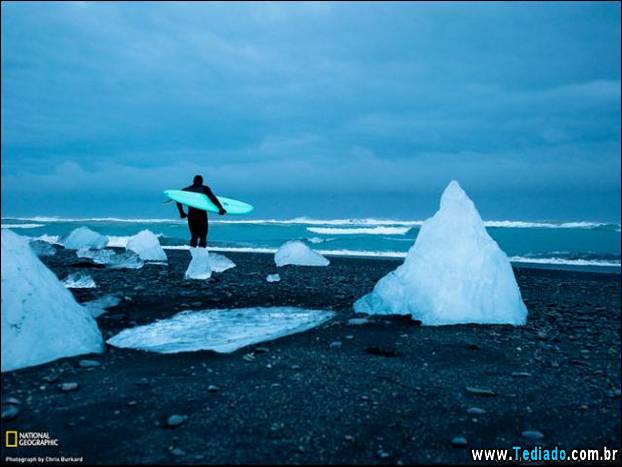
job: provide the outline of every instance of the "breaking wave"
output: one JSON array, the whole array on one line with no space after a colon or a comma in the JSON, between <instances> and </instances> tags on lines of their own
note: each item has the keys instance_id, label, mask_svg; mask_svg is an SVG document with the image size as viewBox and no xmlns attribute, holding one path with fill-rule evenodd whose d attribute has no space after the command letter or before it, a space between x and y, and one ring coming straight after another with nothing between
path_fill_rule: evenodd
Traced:
<instances>
[{"instance_id":1,"label":"breaking wave","mask_svg":"<svg viewBox=\"0 0 622 467\"><path fill-rule=\"evenodd\" d=\"M405 235L412 227L391 227L375 226L377 227L361 228L346 228L324 227L307 227L307 231L318 234L331 235L357 235L361 234L372 235Z\"/></svg>"},{"instance_id":2,"label":"breaking wave","mask_svg":"<svg viewBox=\"0 0 622 467\"><path fill-rule=\"evenodd\" d=\"M369 218L351 219L319 219L303 217L288 219L247 219L233 220L211 219L210 223L223 224L292 224L318 226L360 226L367 227L390 226L394 228L414 227L422 225L425 220L402 220ZM610 229L620 232L620 224L588 221L556 222L550 221L533 221L490 220L484 221L485 227L498 228L531 228L594 229ZM37 223L42 222L52 223L57 222L71 223L78 222L99 222L153 224L184 224L186 220L163 218L129 218L107 217L73 218L42 216L34 216L32 217L2 217L2 220L6 220Z\"/></svg>"},{"instance_id":3,"label":"breaking wave","mask_svg":"<svg viewBox=\"0 0 622 467\"><path fill-rule=\"evenodd\" d=\"M29 229L42 227L45 225L43 224L38 224L31 223L27 224L1 224L1 228L7 228L16 229L14 228L23 229Z\"/></svg>"}]
</instances>

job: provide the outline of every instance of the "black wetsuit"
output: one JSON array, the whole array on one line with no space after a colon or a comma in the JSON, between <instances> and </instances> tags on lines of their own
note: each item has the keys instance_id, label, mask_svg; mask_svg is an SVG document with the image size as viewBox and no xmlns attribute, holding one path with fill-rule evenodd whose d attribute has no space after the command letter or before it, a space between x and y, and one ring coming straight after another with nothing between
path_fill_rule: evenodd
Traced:
<instances>
[{"instance_id":1,"label":"black wetsuit","mask_svg":"<svg viewBox=\"0 0 622 467\"><path fill-rule=\"evenodd\" d=\"M198 246L203 247L207 247L208 223L208 217L206 211L190 207L188 207L188 212L187 216L188 220L188 224L191 235L190 246L194 247ZM224 210L221 204L208 186L200 184L201 185L192 185L182 189L184 191L188 191L205 194L216 207ZM181 204L177 202L177 206L181 216L184 217L185 213Z\"/></svg>"}]
</instances>

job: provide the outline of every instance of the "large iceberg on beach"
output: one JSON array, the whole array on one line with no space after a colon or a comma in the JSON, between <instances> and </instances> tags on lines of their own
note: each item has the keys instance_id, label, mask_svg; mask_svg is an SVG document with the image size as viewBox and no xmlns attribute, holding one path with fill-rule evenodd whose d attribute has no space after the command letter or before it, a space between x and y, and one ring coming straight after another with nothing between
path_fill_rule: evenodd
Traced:
<instances>
[{"instance_id":1,"label":"large iceberg on beach","mask_svg":"<svg viewBox=\"0 0 622 467\"><path fill-rule=\"evenodd\" d=\"M526 323L527 310L523 302L509 259L487 232L475 205L456 182L452 180L441 197L440 208L435 215L424 223L403 264L379 280L372 292L359 299L354 305L354 311L371 314L407 314L427 325L439 325L469 323L522 325Z\"/></svg>"},{"instance_id":2,"label":"large iceberg on beach","mask_svg":"<svg viewBox=\"0 0 622 467\"><path fill-rule=\"evenodd\" d=\"M131 237L128 241L126 249L135 252L143 261L167 261L167 257L160 244L158 237L149 230L146 229Z\"/></svg>"},{"instance_id":3,"label":"large iceberg on beach","mask_svg":"<svg viewBox=\"0 0 622 467\"><path fill-rule=\"evenodd\" d=\"M277 267L288 265L311 266L326 266L329 264L329 260L309 247L301 241L296 240L284 243L277 251L274 256L275 263Z\"/></svg>"},{"instance_id":4,"label":"large iceberg on beach","mask_svg":"<svg viewBox=\"0 0 622 467\"><path fill-rule=\"evenodd\" d=\"M1 342L1 368L3 372L45 363L61 358L82 354L101 352L103 348L103 339L95 321L87 310L76 302L73 296L47 267L39 260L30 247L28 240L7 229L3 229L1 236Z\"/></svg>"},{"instance_id":5,"label":"large iceberg on beach","mask_svg":"<svg viewBox=\"0 0 622 467\"><path fill-rule=\"evenodd\" d=\"M308 330L321 324L334 316L333 311L304 309L292 307L221 309L181 312L168 319L160 320L148 325L138 326L122 331L106 341L111 345L123 348L130 348L161 353L173 353L206 350L228 353L249 345L271 340Z\"/></svg>"},{"instance_id":6,"label":"large iceberg on beach","mask_svg":"<svg viewBox=\"0 0 622 467\"><path fill-rule=\"evenodd\" d=\"M108 242L108 238L84 226L75 229L66 236L61 242L64 247L68 249L78 250L83 248L98 249L104 248Z\"/></svg>"}]
</instances>

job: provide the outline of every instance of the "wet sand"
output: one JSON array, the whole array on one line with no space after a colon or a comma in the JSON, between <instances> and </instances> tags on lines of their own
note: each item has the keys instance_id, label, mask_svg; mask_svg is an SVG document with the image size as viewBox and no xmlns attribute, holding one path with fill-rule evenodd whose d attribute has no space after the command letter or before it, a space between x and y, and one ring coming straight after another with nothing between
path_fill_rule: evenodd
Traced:
<instances>
[{"instance_id":1,"label":"wet sand","mask_svg":"<svg viewBox=\"0 0 622 467\"><path fill-rule=\"evenodd\" d=\"M16 407L17 414L2 421L3 430L46 431L59 440L60 448L2 448L2 456L79 456L89 463L400 463L471 462L469 448L502 448L557 445L564 448L620 448L620 275L522 268L514 270L530 314L525 327L463 325L426 328L400 318L373 317L366 324L352 325L352 302L372 289L376 281L402 261L332 257L330 267L280 267L281 282L266 283L266 274L277 272L270 254L227 254L238 266L203 282L182 279L190 257L187 251L168 251L169 265L147 265L139 270L84 268L70 252L60 250L56 255L42 258L61 279L78 270L90 272L99 288L72 290L79 301L90 300L111 292L121 295L121 303L97 319L105 339L128 327L148 323L188 309L227 308L259 306L293 306L335 310L336 318L315 329L223 355L207 351L166 355L109 347L103 354L69 358L1 375L3 408ZM545 436L537 442L521 435L525 430L538 430ZM181 415L182 423L173 428L166 422L171 415ZM452 437L466 437L466 447L452 446ZM495 395L472 394L466 387L488 390ZM62 383L79 383L75 390L62 391ZM80 361L97 360L98 366L82 367ZM480 415L466 413L475 407L486 411Z\"/></svg>"}]
</instances>

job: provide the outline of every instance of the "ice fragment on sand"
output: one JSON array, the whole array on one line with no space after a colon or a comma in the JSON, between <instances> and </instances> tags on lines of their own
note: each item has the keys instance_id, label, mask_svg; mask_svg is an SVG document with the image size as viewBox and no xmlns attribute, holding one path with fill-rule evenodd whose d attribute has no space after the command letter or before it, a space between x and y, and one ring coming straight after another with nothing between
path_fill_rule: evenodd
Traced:
<instances>
[{"instance_id":1,"label":"ice fragment on sand","mask_svg":"<svg viewBox=\"0 0 622 467\"><path fill-rule=\"evenodd\" d=\"M135 252L143 261L167 261L167 257L160 244L158 237L149 230L146 229L131 237L128 241L126 249Z\"/></svg>"},{"instance_id":2,"label":"ice fragment on sand","mask_svg":"<svg viewBox=\"0 0 622 467\"><path fill-rule=\"evenodd\" d=\"M120 303L121 299L117 296L113 294L107 294L99 298L83 303L83 305L91 314L94 318L98 317L107 311L107 309L116 306Z\"/></svg>"},{"instance_id":3,"label":"ice fragment on sand","mask_svg":"<svg viewBox=\"0 0 622 467\"><path fill-rule=\"evenodd\" d=\"M332 311L306 309L290 307L220 309L197 311L186 311L179 313L168 319L157 321L151 324L127 329L114 336L107 341L110 345L126 348L132 348L162 353L172 353L203 350L211 350L223 353L229 353L246 346L279 338L288 335L305 331L317 326L334 316Z\"/></svg>"},{"instance_id":4,"label":"ice fragment on sand","mask_svg":"<svg viewBox=\"0 0 622 467\"><path fill-rule=\"evenodd\" d=\"M267 282L278 282L281 280L279 274L268 274L266 278Z\"/></svg>"},{"instance_id":5,"label":"ice fragment on sand","mask_svg":"<svg viewBox=\"0 0 622 467\"><path fill-rule=\"evenodd\" d=\"M70 273L64 281L63 280L63 285L67 288L95 288L96 284L91 276L82 272Z\"/></svg>"},{"instance_id":6,"label":"ice fragment on sand","mask_svg":"<svg viewBox=\"0 0 622 467\"><path fill-rule=\"evenodd\" d=\"M225 256L217 253L209 252L209 261L210 267L213 272L219 273L236 266L235 263Z\"/></svg>"},{"instance_id":7,"label":"ice fragment on sand","mask_svg":"<svg viewBox=\"0 0 622 467\"><path fill-rule=\"evenodd\" d=\"M77 250L82 248L101 249L105 247L108 242L108 238L84 226L75 229L64 238L61 242L65 248Z\"/></svg>"},{"instance_id":8,"label":"ice fragment on sand","mask_svg":"<svg viewBox=\"0 0 622 467\"><path fill-rule=\"evenodd\" d=\"M274 256L275 264L279 267L287 265L312 266L326 266L329 264L329 260L313 250L301 241L296 240L284 243L277 251Z\"/></svg>"},{"instance_id":9,"label":"ice fragment on sand","mask_svg":"<svg viewBox=\"0 0 622 467\"><path fill-rule=\"evenodd\" d=\"M205 248L190 248L191 257L191 261L185 273L185 279L197 279L201 280L210 278L212 272L209 257L209 251Z\"/></svg>"}]
</instances>

